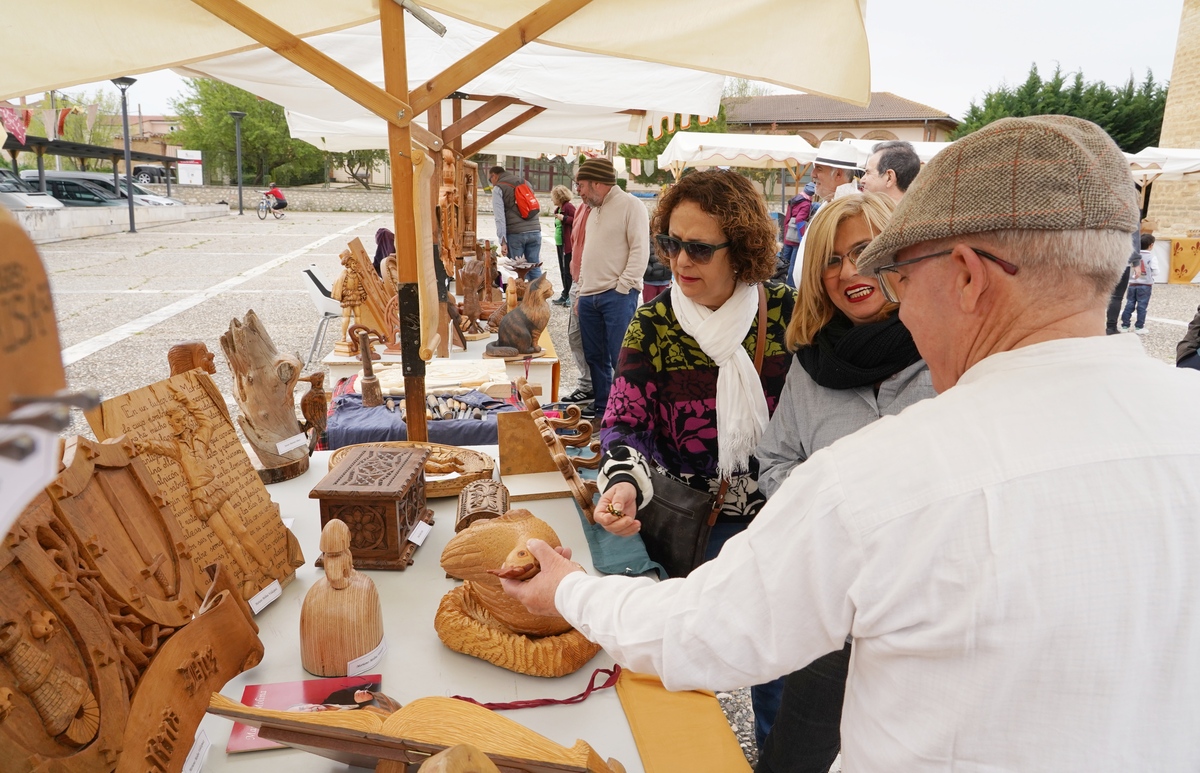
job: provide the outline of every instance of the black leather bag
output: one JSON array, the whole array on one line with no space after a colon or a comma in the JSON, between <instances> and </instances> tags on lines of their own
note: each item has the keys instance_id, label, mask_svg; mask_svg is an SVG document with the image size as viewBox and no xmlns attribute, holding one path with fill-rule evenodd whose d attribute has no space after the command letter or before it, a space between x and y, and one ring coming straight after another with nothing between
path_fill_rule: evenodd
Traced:
<instances>
[{"instance_id":1,"label":"black leather bag","mask_svg":"<svg viewBox=\"0 0 1200 773\"><path fill-rule=\"evenodd\" d=\"M659 472L651 467L650 474L654 492L652 499L637 512L637 520L641 522L640 533L650 559L662 565L671 577L684 577L703 562L712 529L720 512L729 483L728 479L722 479L717 495L691 487L679 480ZM759 284L758 334L755 357L755 367L760 373L766 338L766 305L765 290Z\"/></svg>"}]
</instances>

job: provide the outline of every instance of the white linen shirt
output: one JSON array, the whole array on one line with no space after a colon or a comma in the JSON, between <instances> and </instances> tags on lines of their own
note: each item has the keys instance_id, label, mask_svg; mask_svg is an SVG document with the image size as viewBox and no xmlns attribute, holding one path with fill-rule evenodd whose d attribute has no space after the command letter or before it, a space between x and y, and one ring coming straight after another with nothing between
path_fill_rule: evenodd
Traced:
<instances>
[{"instance_id":1,"label":"white linen shirt","mask_svg":"<svg viewBox=\"0 0 1200 773\"><path fill-rule=\"evenodd\" d=\"M564 617L628 668L659 674L669 689L726 688L759 683L797 669L855 637L842 721L843 769L859 771L1199 770L1200 766L1200 479L1200 374L1150 359L1132 335L1050 341L987 357L944 393L880 420L816 453L795 470L747 529L684 580L569 575L557 590L556 603ZM1153 411L1129 410L1131 394L1155 406Z\"/></svg>"}]
</instances>

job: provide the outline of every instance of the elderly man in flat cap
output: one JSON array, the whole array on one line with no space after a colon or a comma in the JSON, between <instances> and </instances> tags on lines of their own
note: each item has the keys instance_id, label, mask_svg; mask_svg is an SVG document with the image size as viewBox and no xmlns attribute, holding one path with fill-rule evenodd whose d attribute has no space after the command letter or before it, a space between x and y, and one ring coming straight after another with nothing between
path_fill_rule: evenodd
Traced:
<instances>
[{"instance_id":1,"label":"elderly man in flat cap","mask_svg":"<svg viewBox=\"0 0 1200 773\"><path fill-rule=\"evenodd\" d=\"M791 475L749 528L688 577L658 583L640 578L588 576L543 543L530 541L543 571L529 582L506 582L506 589L536 611L557 611L625 666L660 675L669 689L724 688L755 684L795 669L855 637L842 719L843 767L857 771L1200 770L1200 412L1170 408L1194 405L1200 376L1150 358L1136 336L1104 336L1105 308L1140 220L1127 164L1114 142L1094 124L1067 116L1000 119L945 149L921 172L885 229L858 260L859 272L877 274L928 365L938 394L815 453Z\"/></svg>"}]
</instances>

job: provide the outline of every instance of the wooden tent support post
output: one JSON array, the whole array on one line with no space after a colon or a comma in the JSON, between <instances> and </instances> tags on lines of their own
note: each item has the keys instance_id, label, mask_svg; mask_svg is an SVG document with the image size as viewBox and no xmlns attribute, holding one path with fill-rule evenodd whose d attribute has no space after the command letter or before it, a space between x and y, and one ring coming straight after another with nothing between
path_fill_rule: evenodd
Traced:
<instances>
[{"instance_id":1,"label":"wooden tent support post","mask_svg":"<svg viewBox=\"0 0 1200 773\"><path fill-rule=\"evenodd\" d=\"M462 156L468 157L476 153L500 137L505 135L544 111L545 107L534 107L511 120L482 138L463 149Z\"/></svg>"},{"instance_id":2,"label":"wooden tent support post","mask_svg":"<svg viewBox=\"0 0 1200 773\"><path fill-rule=\"evenodd\" d=\"M456 117L450 125L445 128L441 135L444 141L453 141L460 138L463 134L512 104L520 104L520 100L510 97L498 96L492 98L480 107L474 110L465 117ZM462 100L456 100L455 104L460 105Z\"/></svg>"}]
</instances>

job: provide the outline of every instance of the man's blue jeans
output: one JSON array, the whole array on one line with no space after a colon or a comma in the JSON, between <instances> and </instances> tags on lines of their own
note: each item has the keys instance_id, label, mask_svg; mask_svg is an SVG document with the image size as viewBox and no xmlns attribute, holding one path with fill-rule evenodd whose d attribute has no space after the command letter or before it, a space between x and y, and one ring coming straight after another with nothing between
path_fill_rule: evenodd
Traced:
<instances>
[{"instance_id":1,"label":"man's blue jeans","mask_svg":"<svg viewBox=\"0 0 1200 773\"><path fill-rule=\"evenodd\" d=\"M506 238L509 258L517 262L524 262L536 264L534 268L528 272L526 279L531 282L543 274L540 258L540 251L542 239L540 225L537 230L517 233L507 233Z\"/></svg>"},{"instance_id":2,"label":"man's blue jeans","mask_svg":"<svg viewBox=\"0 0 1200 773\"><path fill-rule=\"evenodd\" d=\"M578 308L579 324L585 356L591 373L594 396L594 408L597 418L603 417L613 380L613 370L617 363L624 336L640 299L640 294L634 289L623 295L614 289L597 294L580 296Z\"/></svg>"}]
</instances>

